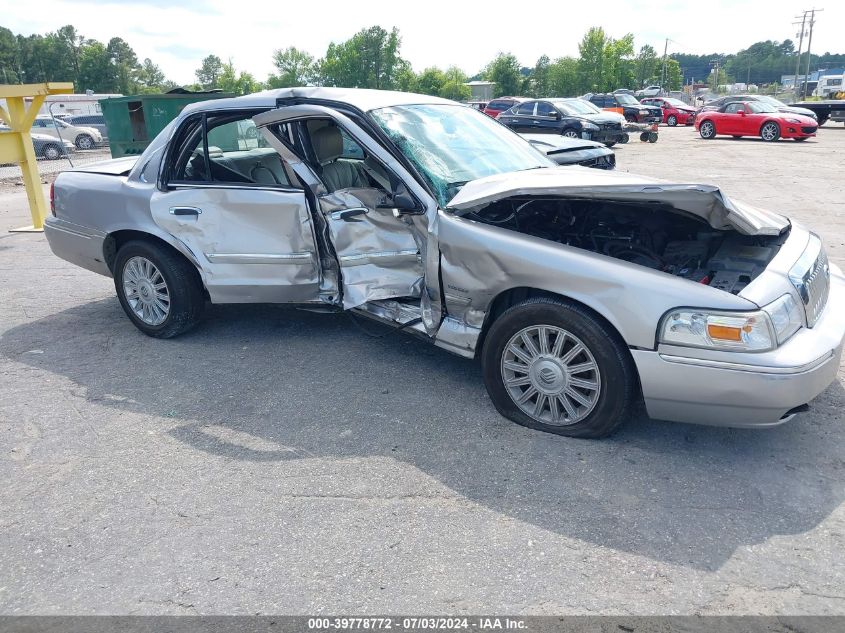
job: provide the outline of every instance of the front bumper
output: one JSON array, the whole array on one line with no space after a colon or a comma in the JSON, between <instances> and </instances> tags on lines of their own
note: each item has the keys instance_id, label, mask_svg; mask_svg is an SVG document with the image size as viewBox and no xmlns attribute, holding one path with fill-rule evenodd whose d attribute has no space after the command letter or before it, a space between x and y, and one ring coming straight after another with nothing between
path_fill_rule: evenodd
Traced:
<instances>
[{"instance_id":1,"label":"front bumper","mask_svg":"<svg viewBox=\"0 0 845 633\"><path fill-rule=\"evenodd\" d=\"M804 328L776 350L756 355L760 364L743 364L677 355L677 349L631 350L639 372L646 408L651 418L718 426L741 427L763 427L776 425L788 420L793 409L809 402L823 391L836 379L845 342L845 320L840 317L845 311L845 280L839 270L831 265L831 283L828 303L822 316L812 329Z\"/></svg>"}]
</instances>

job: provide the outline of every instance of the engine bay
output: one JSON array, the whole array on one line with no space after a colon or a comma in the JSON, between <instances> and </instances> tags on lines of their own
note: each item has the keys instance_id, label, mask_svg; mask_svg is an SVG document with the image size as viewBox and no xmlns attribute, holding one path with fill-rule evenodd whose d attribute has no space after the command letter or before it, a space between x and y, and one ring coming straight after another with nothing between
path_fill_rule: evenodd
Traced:
<instances>
[{"instance_id":1,"label":"engine bay","mask_svg":"<svg viewBox=\"0 0 845 633\"><path fill-rule=\"evenodd\" d=\"M737 294L765 269L787 237L787 232L779 236L747 236L731 230L716 230L701 218L660 202L633 202L531 197L503 199L468 216L474 220L619 259Z\"/></svg>"}]
</instances>

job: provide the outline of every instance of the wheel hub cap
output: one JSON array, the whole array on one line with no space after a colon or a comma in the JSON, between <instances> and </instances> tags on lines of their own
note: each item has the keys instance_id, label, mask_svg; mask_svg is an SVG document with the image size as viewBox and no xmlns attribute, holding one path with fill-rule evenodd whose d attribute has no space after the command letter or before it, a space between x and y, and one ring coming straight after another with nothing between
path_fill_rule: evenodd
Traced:
<instances>
[{"instance_id":1,"label":"wheel hub cap","mask_svg":"<svg viewBox=\"0 0 845 633\"><path fill-rule=\"evenodd\" d=\"M564 329L555 326L534 325L517 332L509 341L502 355L501 369L505 388L513 401L523 413L540 422L557 426L574 424L584 419L596 406L601 390L600 376L597 364L592 354L582 341Z\"/></svg>"},{"instance_id":2,"label":"wheel hub cap","mask_svg":"<svg viewBox=\"0 0 845 633\"><path fill-rule=\"evenodd\" d=\"M130 308L137 317L148 325L159 325L165 321L169 313L170 303L169 289L161 273L151 261L143 257L137 256L128 260L124 267L122 277L125 298Z\"/></svg>"}]
</instances>

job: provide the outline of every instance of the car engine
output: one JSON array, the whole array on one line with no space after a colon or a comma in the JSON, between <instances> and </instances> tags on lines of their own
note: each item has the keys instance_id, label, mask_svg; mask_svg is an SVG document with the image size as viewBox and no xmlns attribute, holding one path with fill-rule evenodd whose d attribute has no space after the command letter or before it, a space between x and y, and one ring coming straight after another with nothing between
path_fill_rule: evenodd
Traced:
<instances>
[{"instance_id":1,"label":"car engine","mask_svg":"<svg viewBox=\"0 0 845 633\"><path fill-rule=\"evenodd\" d=\"M511 198L493 204L470 216L474 220L619 259L712 286L734 294L738 293L762 272L777 252L785 237L749 237L734 232L713 230L704 220L662 203L628 203L620 201L603 201L529 198L525 199Z\"/></svg>"}]
</instances>

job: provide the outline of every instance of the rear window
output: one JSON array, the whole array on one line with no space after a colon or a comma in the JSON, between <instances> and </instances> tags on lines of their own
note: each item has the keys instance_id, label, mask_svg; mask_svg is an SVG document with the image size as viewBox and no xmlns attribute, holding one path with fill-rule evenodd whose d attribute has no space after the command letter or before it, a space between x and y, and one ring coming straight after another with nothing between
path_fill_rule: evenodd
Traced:
<instances>
[{"instance_id":1,"label":"rear window","mask_svg":"<svg viewBox=\"0 0 845 633\"><path fill-rule=\"evenodd\" d=\"M493 101L488 104L487 108L491 110L503 111L509 108L513 105L513 101Z\"/></svg>"}]
</instances>

